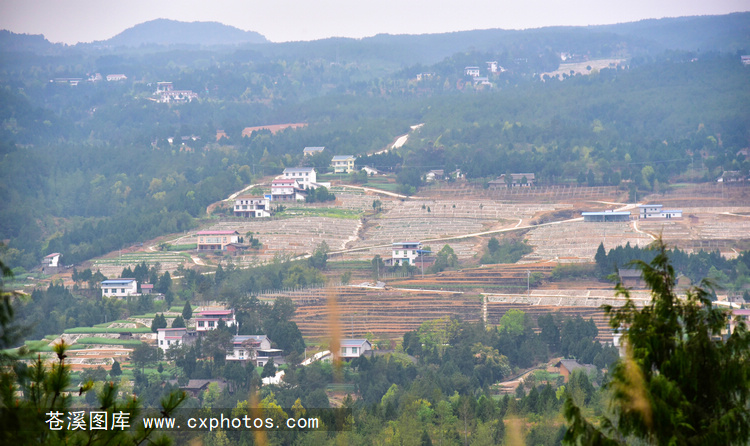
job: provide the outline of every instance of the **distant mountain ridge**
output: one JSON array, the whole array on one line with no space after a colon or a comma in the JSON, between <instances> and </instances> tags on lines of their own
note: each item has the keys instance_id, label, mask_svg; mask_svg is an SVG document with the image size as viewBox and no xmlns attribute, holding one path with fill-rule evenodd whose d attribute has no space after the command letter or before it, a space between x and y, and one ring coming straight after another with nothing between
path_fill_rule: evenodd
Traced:
<instances>
[{"instance_id":1,"label":"distant mountain ridge","mask_svg":"<svg viewBox=\"0 0 750 446\"><path fill-rule=\"evenodd\" d=\"M136 47L144 45L200 45L209 46L213 45L258 44L269 42L262 34L252 31L245 31L235 27L215 22L183 22L166 19L157 19L133 26L109 39L94 43L112 46Z\"/></svg>"},{"instance_id":2,"label":"distant mountain ridge","mask_svg":"<svg viewBox=\"0 0 750 446\"><path fill-rule=\"evenodd\" d=\"M667 50L707 52L750 52L750 11L723 15L652 19L608 25L548 27L522 30L491 29L415 35L405 34L381 34L360 39L348 38L333 38L305 41L273 43L257 32L243 30L216 22L182 22L166 19L157 19L134 26L107 40L70 46L50 43L41 35L18 34L0 29L0 52L30 52L40 54L61 54L74 48L86 51L103 47L158 50L162 47L179 45L198 46L251 46L253 50L267 55L302 54L315 57L361 59L363 55L401 65L432 64L458 53L467 51L497 53L535 46L539 48L552 47L559 51L574 52L597 57L609 56L616 48L625 48L629 56L658 53Z\"/></svg>"}]
</instances>

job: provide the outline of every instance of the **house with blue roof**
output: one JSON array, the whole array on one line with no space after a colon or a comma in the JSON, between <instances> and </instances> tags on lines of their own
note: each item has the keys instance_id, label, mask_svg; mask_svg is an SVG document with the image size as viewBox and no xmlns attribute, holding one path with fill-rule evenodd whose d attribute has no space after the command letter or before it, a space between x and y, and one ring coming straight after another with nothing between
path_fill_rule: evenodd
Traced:
<instances>
[{"instance_id":1,"label":"house with blue roof","mask_svg":"<svg viewBox=\"0 0 750 446\"><path fill-rule=\"evenodd\" d=\"M129 296L138 294L138 285L136 280L132 278L119 278L117 279L110 279L102 281L100 284L103 296L123 298Z\"/></svg>"}]
</instances>

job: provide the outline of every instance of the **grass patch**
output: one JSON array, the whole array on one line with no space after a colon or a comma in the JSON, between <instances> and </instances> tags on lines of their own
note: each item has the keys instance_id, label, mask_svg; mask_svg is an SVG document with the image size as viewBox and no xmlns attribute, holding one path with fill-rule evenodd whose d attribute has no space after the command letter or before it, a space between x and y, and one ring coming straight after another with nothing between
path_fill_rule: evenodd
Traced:
<instances>
[{"instance_id":1,"label":"grass patch","mask_svg":"<svg viewBox=\"0 0 750 446\"><path fill-rule=\"evenodd\" d=\"M363 215L362 211L348 209L330 208L287 208L282 214L276 214L288 217L295 216L293 217L302 216L315 216L344 219L358 219Z\"/></svg>"},{"instance_id":2,"label":"grass patch","mask_svg":"<svg viewBox=\"0 0 750 446\"><path fill-rule=\"evenodd\" d=\"M327 268L333 270L368 270L372 268L372 264L367 261L351 261L333 262L329 261L327 264Z\"/></svg>"},{"instance_id":3,"label":"grass patch","mask_svg":"<svg viewBox=\"0 0 750 446\"><path fill-rule=\"evenodd\" d=\"M110 324L117 323L133 323L132 321L124 320L115 320L117 321L112 321L94 325L94 327L99 328L108 328Z\"/></svg>"},{"instance_id":4,"label":"grass patch","mask_svg":"<svg viewBox=\"0 0 750 446\"><path fill-rule=\"evenodd\" d=\"M363 185L363 187L378 189L384 190L390 192L398 192L398 183L380 183L368 182Z\"/></svg>"},{"instance_id":5,"label":"grass patch","mask_svg":"<svg viewBox=\"0 0 750 446\"><path fill-rule=\"evenodd\" d=\"M78 327L65 330L64 333L69 334L77 334L110 333L150 333L151 329L147 327L129 328L114 328L92 327Z\"/></svg>"},{"instance_id":6,"label":"grass patch","mask_svg":"<svg viewBox=\"0 0 750 446\"><path fill-rule=\"evenodd\" d=\"M23 343L32 351L37 352L49 352L53 351L53 347L50 343L45 340L28 340Z\"/></svg>"},{"instance_id":7,"label":"grass patch","mask_svg":"<svg viewBox=\"0 0 750 446\"><path fill-rule=\"evenodd\" d=\"M197 243L191 243L193 244L188 244L172 245L169 247L169 251L186 251L193 250L197 249Z\"/></svg>"},{"instance_id":8,"label":"grass patch","mask_svg":"<svg viewBox=\"0 0 750 446\"><path fill-rule=\"evenodd\" d=\"M77 340L75 344L93 344L110 345L133 346L141 345L141 341L137 340L126 340L114 339L95 337L85 337Z\"/></svg>"}]
</instances>

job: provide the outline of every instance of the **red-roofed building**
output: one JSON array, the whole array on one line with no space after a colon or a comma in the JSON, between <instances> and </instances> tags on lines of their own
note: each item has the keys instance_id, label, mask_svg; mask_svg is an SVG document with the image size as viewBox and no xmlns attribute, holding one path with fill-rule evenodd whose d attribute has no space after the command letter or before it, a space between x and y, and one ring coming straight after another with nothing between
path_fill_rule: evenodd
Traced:
<instances>
[{"instance_id":1,"label":"red-roofed building","mask_svg":"<svg viewBox=\"0 0 750 446\"><path fill-rule=\"evenodd\" d=\"M218 328L219 320L223 320L227 326L234 326L236 322L233 310L206 310L198 313L197 317L195 317L196 326L196 330L198 333L208 331Z\"/></svg>"},{"instance_id":2,"label":"red-roofed building","mask_svg":"<svg viewBox=\"0 0 750 446\"><path fill-rule=\"evenodd\" d=\"M272 201L291 201L304 200L305 196L302 188L296 179L286 178L278 178L272 181L271 192Z\"/></svg>"}]
</instances>

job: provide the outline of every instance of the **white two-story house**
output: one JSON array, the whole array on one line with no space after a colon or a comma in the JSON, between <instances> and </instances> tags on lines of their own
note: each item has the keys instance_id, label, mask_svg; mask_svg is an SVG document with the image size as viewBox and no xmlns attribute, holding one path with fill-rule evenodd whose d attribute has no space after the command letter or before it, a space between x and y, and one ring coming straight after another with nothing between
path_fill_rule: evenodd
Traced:
<instances>
[{"instance_id":1,"label":"white two-story house","mask_svg":"<svg viewBox=\"0 0 750 446\"><path fill-rule=\"evenodd\" d=\"M219 324L219 320L223 320L226 325L230 327L236 325L235 315L233 310L205 310L198 313L197 317L195 317L196 329L198 333L209 331L217 328Z\"/></svg>"},{"instance_id":2,"label":"white two-story house","mask_svg":"<svg viewBox=\"0 0 750 446\"><path fill-rule=\"evenodd\" d=\"M272 201L288 201L295 202L299 200L304 200L305 198L304 192L297 181L297 180L282 178L278 178L273 181L271 187L271 197Z\"/></svg>"},{"instance_id":3,"label":"white two-story house","mask_svg":"<svg viewBox=\"0 0 750 446\"><path fill-rule=\"evenodd\" d=\"M392 244L392 256L391 260L393 265L398 265L409 264L414 265L421 253L422 247L421 242L398 242Z\"/></svg>"},{"instance_id":4,"label":"white two-story house","mask_svg":"<svg viewBox=\"0 0 750 446\"><path fill-rule=\"evenodd\" d=\"M295 168L286 168L283 172L283 179L287 179L296 180L300 188L305 189L316 188L317 176L315 169L312 167L297 167Z\"/></svg>"}]
</instances>

